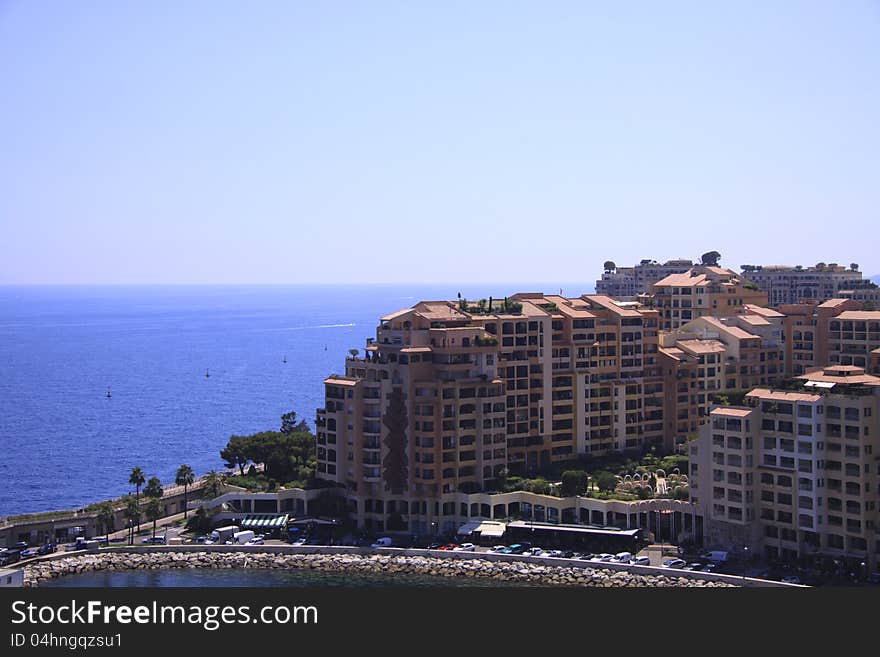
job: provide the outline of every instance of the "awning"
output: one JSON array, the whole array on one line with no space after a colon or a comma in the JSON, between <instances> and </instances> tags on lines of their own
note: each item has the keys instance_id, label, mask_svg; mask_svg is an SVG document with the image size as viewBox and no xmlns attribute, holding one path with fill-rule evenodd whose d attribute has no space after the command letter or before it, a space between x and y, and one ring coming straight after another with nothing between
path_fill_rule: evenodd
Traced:
<instances>
[{"instance_id":1,"label":"awning","mask_svg":"<svg viewBox=\"0 0 880 657\"><path fill-rule=\"evenodd\" d=\"M471 521L459 527L457 534L464 536L470 535L475 533L479 533L481 537L491 537L498 538L504 535L507 526L504 523L498 522L475 520L477 521Z\"/></svg>"},{"instance_id":2,"label":"awning","mask_svg":"<svg viewBox=\"0 0 880 657\"><path fill-rule=\"evenodd\" d=\"M282 527L286 525L288 520L288 515L266 514L258 514L254 515L247 515L239 525L244 529L273 529Z\"/></svg>"},{"instance_id":3,"label":"awning","mask_svg":"<svg viewBox=\"0 0 880 657\"><path fill-rule=\"evenodd\" d=\"M482 537L488 537L499 538L503 536L506 530L506 525L503 523L487 523L485 522L480 525L479 530Z\"/></svg>"},{"instance_id":4,"label":"awning","mask_svg":"<svg viewBox=\"0 0 880 657\"><path fill-rule=\"evenodd\" d=\"M466 536L472 533L481 525L481 521L471 521L458 528L457 534L459 535Z\"/></svg>"}]
</instances>

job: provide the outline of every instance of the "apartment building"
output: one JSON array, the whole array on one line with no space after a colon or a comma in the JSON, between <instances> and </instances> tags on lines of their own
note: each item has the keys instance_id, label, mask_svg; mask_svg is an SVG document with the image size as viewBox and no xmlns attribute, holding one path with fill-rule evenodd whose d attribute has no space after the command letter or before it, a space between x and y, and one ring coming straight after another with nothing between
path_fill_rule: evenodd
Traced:
<instances>
[{"instance_id":1,"label":"apartment building","mask_svg":"<svg viewBox=\"0 0 880 657\"><path fill-rule=\"evenodd\" d=\"M661 332L660 361L664 374L664 390L665 398L664 415L666 419L665 448L670 451L697 433L699 426L706 422L718 394L739 391L762 385L771 385L780 381L784 375L783 324L781 315L764 313L765 309L748 306L743 314L725 318L701 317L690 321L677 330Z\"/></svg>"},{"instance_id":2,"label":"apartment building","mask_svg":"<svg viewBox=\"0 0 880 657\"><path fill-rule=\"evenodd\" d=\"M444 495L494 489L503 473L534 474L554 462L571 460L579 454L601 454L663 443L662 376L657 360L657 311L620 303L599 294L573 298L524 292L496 304L438 301L427 301L380 318L375 338L368 339L364 355L347 358L345 374L325 378L325 407L317 412L317 477L345 486L359 516L388 528L392 518L406 517L408 527L423 531L433 504Z\"/></svg>"},{"instance_id":3,"label":"apartment building","mask_svg":"<svg viewBox=\"0 0 880 657\"><path fill-rule=\"evenodd\" d=\"M744 265L742 276L768 294L768 303L774 307L783 304L794 304L806 302L818 302L842 296L841 291L846 291L849 298L864 301L876 297L879 288L868 280L863 280L861 272L832 263L827 265L822 263L811 267L776 265L756 266Z\"/></svg>"},{"instance_id":4,"label":"apartment building","mask_svg":"<svg viewBox=\"0 0 880 657\"><path fill-rule=\"evenodd\" d=\"M673 330L698 317L725 317L741 314L746 305L764 306L767 301L766 293L756 289L754 285L744 281L730 270L709 266L698 266L680 274L673 274L660 280L652 286L652 294L644 299L646 303L653 305L660 313L660 328L664 330Z\"/></svg>"},{"instance_id":5,"label":"apartment building","mask_svg":"<svg viewBox=\"0 0 880 657\"><path fill-rule=\"evenodd\" d=\"M786 374L797 375L825 364L855 365L876 373L875 350L880 349L880 311L862 311L863 304L850 299L832 299L820 304L798 304L782 305L778 308L783 314L784 331L786 336L785 349Z\"/></svg>"},{"instance_id":6,"label":"apartment building","mask_svg":"<svg viewBox=\"0 0 880 657\"><path fill-rule=\"evenodd\" d=\"M711 411L710 422L701 427L698 439L689 444L691 463L691 501L702 516L707 546L722 546L743 554L744 548L770 559L829 558L849 560L876 568L880 542L878 527L880 431L880 377L869 375L860 367L833 365L797 377L805 382L801 391L758 388L748 393L744 407L718 407Z\"/></svg>"},{"instance_id":7,"label":"apartment building","mask_svg":"<svg viewBox=\"0 0 880 657\"><path fill-rule=\"evenodd\" d=\"M661 264L656 261L647 259L632 267L619 267L609 271L605 271L600 279L596 281L596 294L621 299L635 299L638 295L650 292L652 284L672 274L678 274L686 272L694 266L693 260L685 259L679 259L669 260Z\"/></svg>"}]
</instances>

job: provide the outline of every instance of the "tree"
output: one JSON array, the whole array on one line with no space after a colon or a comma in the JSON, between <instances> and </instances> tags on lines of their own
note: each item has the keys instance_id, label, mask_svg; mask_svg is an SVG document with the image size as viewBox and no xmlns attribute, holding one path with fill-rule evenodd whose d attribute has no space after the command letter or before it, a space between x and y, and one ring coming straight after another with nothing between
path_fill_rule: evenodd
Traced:
<instances>
[{"instance_id":1,"label":"tree","mask_svg":"<svg viewBox=\"0 0 880 657\"><path fill-rule=\"evenodd\" d=\"M184 520L187 516L187 508L188 486L193 484L195 479L193 470L189 465L181 464L176 473L175 480L176 485L184 487Z\"/></svg>"},{"instance_id":2,"label":"tree","mask_svg":"<svg viewBox=\"0 0 880 657\"><path fill-rule=\"evenodd\" d=\"M201 504L196 510L193 517L191 517L187 523L187 529L198 531L206 531L210 526L210 517L206 508Z\"/></svg>"},{"instance_id":3,"label":"tree","mask_svg":"<svg viewBox=\"0 0 880 657\"><path fill-rule=\"evenodd\" d=\"M102 533L109 535L114 530L115 510L113 504L107 500L98 504L97 509L97 521L104 531Z\"/></svg>"},{"instance_id":4,"label":"tree","mask_svg":"<svg viewBox=\"0 0 880 657\"><path fill-rule=\"evenodd\" d=\"M144 489L145 497L159 499L164 495L164 491L160 481L157 477L151 477L148 481Z\"/></svg>"},{"instance_id":5,"label":"tree","mask_svg":"<svg viewBox=\"0 0 880 657\"><path fill-rule=\"evenodd\" d=\"M569 470L562 473L561 478L562 482L561 491L561 495L564 497L583 495L586 490L587 479L585 471L581 470Z\"/></svg>"},{"instance_id":6,"label":"tree","mask_svg":"<svg viewBox=\"0 0 880 657\"><path fill-rule=\"evenodd\" d=\"M156 531L156 523L158 519L162 517L162 510L159 499L156 497L150 497L145 508L145 514L148 520L152 521L152 535L155 539Z\"/></svg>"},{"instance_id":7,"label":"tree","mask_svg":"<svg viewBox=\"0 0 880 657\"><path fill-rule=\"evenodd\" d=\"M211 499L218 497L225 483L225 474L212 470L205 474L203 485L203 492Z\"/></svg>"},{"instance_id":8,"label":"tree","mask_svg":"<svg viewBox=\"0 0 880 657\"><path fill-rule=\"evenodd\" d=\"M139 504L139 489L146 481L144 473L140 467L133 467L130 473L129 484L136 486L136 498ZM138 532L140 529L140 520L138 516L137 524Z\"/></svg>"},{"instance_id":9,"label":"tree","mask_svg":"<svg viewBox=\"0 0 880 657\"><path fill-rule=\"evenodd\" d=\"M859 269L859 264L855 263L851 263L850 265L850 269L853 271L858 271Z\"/></svg>"},{"instance_id":10,"label":"tree","mask_svg":"<svg viewBox=\"0 0 880 657\"><path fill-rule=\"evenodd\" d=\"M746 273L750 273L755 272L757 268L756 267L755 265L748 264L744 264L740 267L742 272Z\"/></svg>"},{"instance_id":11,"label":"tree","mask_svg":"<svg viewBox=\"0 0 880 657\"><path fill-rule=\"evenodd\" d=\"M227 468L233 469L237 466L240 470L240 474L244 476L244 469L250 460L248 457L249 448L248 444L250 437L244 436L232 435L229 440L226 447L220 451L220 455L223 460ZM282 418L282 427L284 420L284 415Z\"/></svg>"},{"instance_id":12,"label":"tree","mask_svg":"<svg viewBox=\"0 0 880 657\"><path fill-rule=\"evenodd\" d=\"M542 477L538 477L534 479L527 480L524 487L528 491L538 494L546 495L550 493L550 485L548 481Z\"/></svg>"},{"instance_id":13,"label":"tree","mask_svg":"<svg viewBox=\"0 0 880 657\"><path fill-rule=\"evenodd\" d=\"M384 441L388 451L383 461L385 489L393 494L402 494L406 487L408 473L406 452L407 442L406 430L408 424L406 407L403 398L402 388L394 386L383 423L389 431Z\"/></svg>"},{"instance_id":14,"label":"tree","mask_svg":"<svg viewBox=\"0 0 880 657\"><path fill-rule=\"evenodd\" d=\"M827 264L823 262L820 262L815 265L815 269L821 271L827 268Z\"/></svg>"},{"instance_id":15,"label":"tree","mask_svg":"<svg viewBox=\"0 0 880 657\"><path fill-rule=\"evenodd\" d=\"M124 507L123 511L123 515L126 519L129 531L129 545L133 542L134 527L135 523L139 523L141 512L140 506L137 500L129 495L123 498Z\"/></svg>"},{"instance_id":16,"label":"tree","mask_svg":"<svg viewBox=\"0 0 880 657\"><path fill-rule=\"evenodd\" d=\"M718 266L719 262L721 258L721 254L717 251L709 251L711 252L704 253L701 257L701 264L704 266Z\"/></svg>"},{"instance_id":17,"label":"tree","mask_svg":"<svg viewBox=\"0 0 880 657\"><path fill-rule=\"evenodd\" d=\"M610 261L605 261L603 266L606 273L610 273L616 270L617 266L614 262L609 260Z\"/></svg>"},{"instance_id":18,"label":"tree","mask_svg":"<svg viewBox=\"0 0 880 657\"><path fill-rule=\"evenodd\" d=\"M310 433L311 431L308 424L304 419L297 422L297 415L295 411L292 411L281 416L281 420L282 420L280 429L281 433L288 434L300 432Z\"/></svg>"},{"instance_id":19,"label":"tree","mask_svg":"<svg viewBox=\"0 0 880 657\"><path fill-rule=\"evenodd\" d=\"M593 476L593 478L600 491L613 491L617 485L617 478L613 473L603 470L599 470Z\"/></svg>"}]
</instances>

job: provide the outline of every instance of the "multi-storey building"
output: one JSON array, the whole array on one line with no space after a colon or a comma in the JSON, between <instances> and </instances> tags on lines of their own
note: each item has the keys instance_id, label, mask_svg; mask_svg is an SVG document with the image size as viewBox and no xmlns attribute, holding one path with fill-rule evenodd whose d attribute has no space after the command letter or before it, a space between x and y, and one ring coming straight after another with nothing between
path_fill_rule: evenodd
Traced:
<instances>
[{"instance_id":1,"label":"multi-storey building","mask_svg":"<svg viewBox=\"0 0 880 657\"><path fill-rule=\"evenodd\" d=\"M764 266L743 266L743 276L756 285L761 290L768 294L768 303L773 306L806 302L818 302L842 296L841 291L847 290L849 298L865 301L875 298L878 291L877 286L867 280L863 280L861 271L844 268L834 263L827 265L821 264L811 267L774 265Z\"/></svg>"},{"instance_id":2,"label":"multi-storey building","mask_svg":"<svg viewBox=\"0 0 880 657\"><path fill-rule=\"evenodd\" d=\"M664 373L666 433L666 449L670 450L695 434L700 425L705 423L719 393L745 390L760 385L771 385L781 380L784 373L782 316L775 317L750 311L750 305L744 314L725 318L701 317L684 324L679 330L661 332L660 360Z\"/></svg>"},{"instance_id":3,"label":"multi-storey building","mask_svg":"<svg viewBox=\"0 0 880 657\"><path fill-rule=\"evenodd\" d=\"M810 369L827 364L854 365L868 369L872 369L873 352L880 347L880 311L862 311L862 303L847 299L832 299L820 304L801 304L783 305L778 308L784 315L783 321L786 338L786 374L799 375Z\"/></svg>"},{"instance_id":4,"label":"multi-storey building","mask_svg":"<svg viewBox=\"0 0 880 657\"><path fill-rule=\"evenodd\" d=\"M642 260L639 264L632 267L619 267L609 271L605 271L600 279L596 281L596 293L602 295L620 299L633 299L641 294L648 293L654 283L672 274L684 273L695 265L690 259L677 259L667 261L661 264L653 260Z\"/></svg>"},{"instance_id":5,"label":"multi-storey building","mask_svg":"<svg viewBox=\"0 0 880 657\"><path fill-rule=\"evenodd\" d=\"M572 299L527 292L505 299L500 312L491 305L431 301L382 317L374 339L368 339L364 356L347 358L345 375L325 378L326 403L317 416L317 476L347 487L361 517L385 522L390 514L408 515L414 527L420 527L422 511L444 494L494 489L504 471L523 474L535 473L555 462L573 460L577 455L641 449L647 444L663 444L662 375L657 362L657 313L594 294Z\"/></svg>"},{"instance_id":6,"label":"multi-storey building","mask_svg":"<svg viewBox=\"0 0 880 657\"><path fill-rule=\"evenodd\" d=\"M652 295L644 300L651 304L660 312L660 328L664 330L673 330L698 317L726 317L742 313L746 305L766 305L767 294L755 288L753 284L743 281L732 271L718 267L706 266L693 267L683 274L673 274L662 279L652 286Z\"/></svg>"},{"instance_id":7,"label":"multi-storey building","mask_svg":"<svg viewBox=\"0 0 880 657\"><path fill-rule=\"evenodd\" d=\"M878 525L880 433L880 378L865 373L861 368L844 365L814 370L798 377L805 381L802 391L788 391L758 388L748 393L744 407L716 407L710 414L711 421L701 428L699 438L690 444L691 470L691 500L703 516L707 544L723 546L741 552L745 548L771 559L818 557L846 559L876 567L880 543Z\"/></svg>"}]
</instances>

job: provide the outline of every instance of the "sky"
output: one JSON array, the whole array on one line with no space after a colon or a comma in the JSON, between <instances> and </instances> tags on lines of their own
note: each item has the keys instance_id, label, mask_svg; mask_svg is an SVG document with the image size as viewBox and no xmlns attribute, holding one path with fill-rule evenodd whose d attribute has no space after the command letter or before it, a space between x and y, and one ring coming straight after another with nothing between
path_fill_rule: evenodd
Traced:
<instances>
[{"instance_id":1,"label":"sky","mask_svg":"<svg viewBox=\"0 0 880 657\"><path fill-rule=\"evenodd\" d=\"M814 2L417 2L88 2L0 0L0 284L59 283L264 283L594 281L609 258L619 265L721 252L721 265L859 263L866 275L880 274L880 1Z\"/></svg>"}]
</instances>

